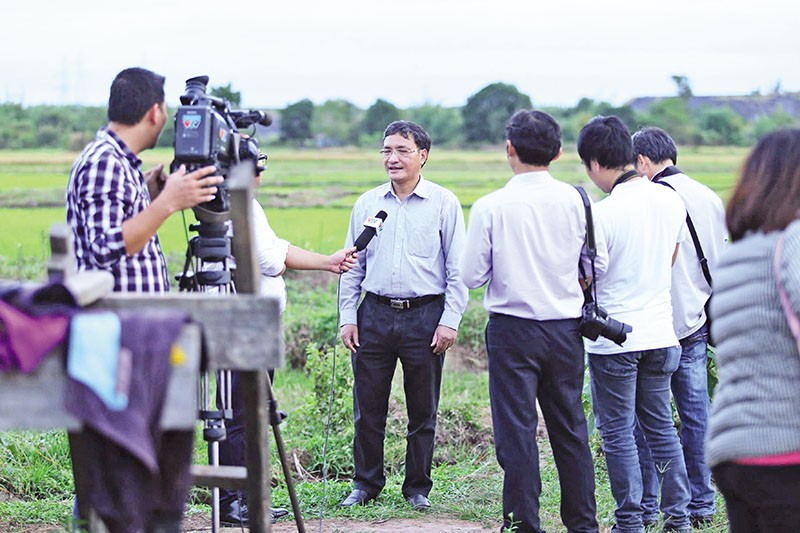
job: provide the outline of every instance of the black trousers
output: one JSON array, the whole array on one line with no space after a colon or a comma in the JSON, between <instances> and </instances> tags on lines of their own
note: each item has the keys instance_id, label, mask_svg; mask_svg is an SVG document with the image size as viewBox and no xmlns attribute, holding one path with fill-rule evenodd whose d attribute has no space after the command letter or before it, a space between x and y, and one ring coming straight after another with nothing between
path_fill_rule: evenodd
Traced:
<instances>
[{"instance_id":1,"label":"black trousers","mask_svg":"<svg viewBox=\"0 0 800 533\"><path fill-rule=\"evenodd\" d=\"M232 418L225 421L226 431L226 439L219 442L219 464L229 466L246 466L246 443L243 414L243 403L240 388L240 372L231 371L231 402ZM247 495L245 491L239 491L220 488L220 507L224 511L235 501L241 498L241 503L247 504ZM218 385L216 401L217 408L221 408L222 402ZM270 370L268 374L271 382L274 378L274 370Z\"/></svg>"},{"instance_id":2,"label":"black trousers","mask_svg":"<svg viewBox=\"0 0 800 533\"><path fill-rule=\"evenodd\" d=\"M379 302L368 293L358 309L359 339L360 347L351 357L354 376L354 486L373 496L379 494L385 484L384 463L384 438L392 380L398 359L402 366L408 418L405 475L402 492L406 497L413 494L428 495L432 487L431 468L444 355L434 354L430 345L444 308L444 297L437 299L413 309L397 310Z\"/></svg>"},{"instance_id":3,"label":"black trousers","mask_svg":"<svg viewBox=\"0 0 800 533\"><path fill-rule=\"evenodd\" d=\"M731 533L792 533L797 531L800 526L800 465L772 466L754 466L731 463L723 463L712 468L715 481L725 500Z\"/></svg>"},{"instance_id":4,"label":"black trousers","mask_svg":"<svg viewBox=\"0 0 800 533\"><path fill-rule=\"evenodd\" d=\"M506 528L514 525L519 533L540 532L539 503L541 484L536 433L538 419L536 404L538 398L548 432L559 477L561 492L561 519L570 532L597 532L594 472L593 462L588 443L588 429L582 405L582 394L585 366L583 343L577 329L578 319L539 321L492 313L486 329L486 341L489 364L489 388L496 454L504 473L503 490L503 513Z\"/></svg>"}]
</instances>

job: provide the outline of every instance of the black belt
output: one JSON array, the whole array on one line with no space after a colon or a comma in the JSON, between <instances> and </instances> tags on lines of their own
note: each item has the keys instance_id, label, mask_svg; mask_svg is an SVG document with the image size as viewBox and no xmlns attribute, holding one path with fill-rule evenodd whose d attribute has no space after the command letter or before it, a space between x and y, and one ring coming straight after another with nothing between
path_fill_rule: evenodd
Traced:
<instances>
[{"instance_id":1,"label":"black belt","mask_svg":"<svg viewBox=\"0 0 800 533\"><path fill-rule=\"evenodd\" d=\"M412 298L403 299L401 298L394 298L383 296L368 292L367 296L373 297L377 302L397 310L403 310L416 308L444 297L442 294L436 295L428 295Z\"/></svg>"}]
</instances>

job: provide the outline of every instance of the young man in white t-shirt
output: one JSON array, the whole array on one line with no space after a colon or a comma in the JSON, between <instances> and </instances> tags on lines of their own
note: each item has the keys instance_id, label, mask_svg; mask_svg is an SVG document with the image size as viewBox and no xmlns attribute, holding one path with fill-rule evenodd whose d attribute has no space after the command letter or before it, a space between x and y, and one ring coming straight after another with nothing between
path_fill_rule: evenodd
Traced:
<instances>
[{"instance_id":1,"label":"young man in white t-shirt","mask_svg":"<svg viewBox=\"0 0 800 533\"><path fill-rule=\"evenodd\" d=\"M685 209L679 196L668 188L654 184L633 170L633 151L629 130L619 118L598 116L588 122L580 132L577 148L588 176L608 197L595 204L593 209L597 252L595 276L597 303L607 311L608 316L633 328L621 345L605 337L585 341L591 377L593 405L606 459L610 484L616 503L616 531L643 531L642 480L634 433L637 418L647 440L662 483L662 509L667 530L691 531L687 507L690 498L687 474L680 442L672 420L670 402L670 376L677 369L681 351L672 326L671 285L671 268L685 234Z\"/></svg>"},{"instance_id":2,"label":"young man in white t-shirt","mask_svg":"<svg viewBox=\"0 0 800 533\"><path fill-rule=\"evenodd\" d=\"M704 459L704 442L710 410L707 367L708 326L705 308L712 291L711 282L718 258L728 239L723 202L713 190L686 175L677 168L677 147L668 133L658 127L644 127L632 136L636 170L651 181L671 188L677 192L683 201L697 236L699 251L691 237L683 242L672 272L672 286L673 326L680 343L682 352L679 366L671 380L672 395L681 421L680 435L691 488L690 517L693 526L700 527L712 522L716 509L714 487L711 480L711 473ZM637 431L637 437L644 487L642 506L646 522L656 520L658 508L658 479L645 438ZM700 261L700 252L705 260L705 268Z\"/></svg>"}]
</instances>

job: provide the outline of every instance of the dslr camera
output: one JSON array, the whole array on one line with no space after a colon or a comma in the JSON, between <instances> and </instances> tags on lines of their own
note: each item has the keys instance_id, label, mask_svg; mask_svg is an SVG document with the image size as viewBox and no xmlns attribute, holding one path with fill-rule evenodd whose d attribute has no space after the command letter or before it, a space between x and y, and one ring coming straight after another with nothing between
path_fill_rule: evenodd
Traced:
<instances>
[{"instance_id":1,"label":"dslr camera","mask_svg":"<svg viewBox=\"0 0 800 533\"><path fill-rule=\"evenodd\" d=\"M217 174L227 178L232 167L241 162L249 160L254 162L258 173L265 169L266 155L260 152L258 142L255 136L242 135L238 130L259 124L268 127L272 121L270 116L260 110L232 110L227 100L207 94L209 76L198 76L186 80L185 92L180 98L181 103L176 112L174 126L175 133L174 158L169 171L174 172L182 163L188 172L213 164L217 170ZM230 193L224 180L215 199L193 208L199 221L215 222L222 216L230 213Z\"/></svg>"},{"instance_id":2,"label":"dslr camera","mask_svg":"<svg viewBox=\"0 0 800 533\"><path fill-rule=\"evenodd\" d=\"M629 325L611 318L607 311L592 301L584 303L582 310L582 314L578 328L581 335L592 340L596 340L600 336L604 337L612 341L621 346L627 338L627 333L632 332L632 327Z\"/></svg>"}]
</instances>

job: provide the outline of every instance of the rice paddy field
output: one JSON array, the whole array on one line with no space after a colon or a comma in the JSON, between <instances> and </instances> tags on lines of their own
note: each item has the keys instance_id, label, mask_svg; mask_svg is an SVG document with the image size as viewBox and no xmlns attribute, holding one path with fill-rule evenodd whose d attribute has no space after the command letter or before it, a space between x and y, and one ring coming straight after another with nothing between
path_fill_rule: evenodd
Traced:
<instances>
[{"instance_id":1,"label":"rice paddy field","mask_svg":"<svg viewBox=\"0 0 800 533\"><path fill-rule=\"evenodd\" d=\"M271 225L278 235L299 246L322 252L332 252L343 245L350 209L358 195L386 179L377 149L272 150L263 146L270 156L267 170L257 196L268 215ZM64 196L70 168L78 153L43 149L39 151L0 151L0 255L7 264L29 259L40 260L49 255L47 235L51 224L65 221ZM511 175L502 145L492 149L477 151L433 150L423 172L427 178L451 189L459 198L468 216L468 209L476 199L504 185ZM679 167L693 177L706 184L726 199L735 180L736 173L746 154L746 149L729 147L682 148L679 158ZM187 211L172 216L158 234L172 265L179 263L186 249L188 224L195 221L193 212ZM575 184L582 184L595 199L601 199L602 193L588 181L574 147L565 145L563 156L551 165L551 172L558 179ZM172 157L170 149L149 150L142 154L145 170L160 163L168 165Z\"/></svg>"}]
</instances>

